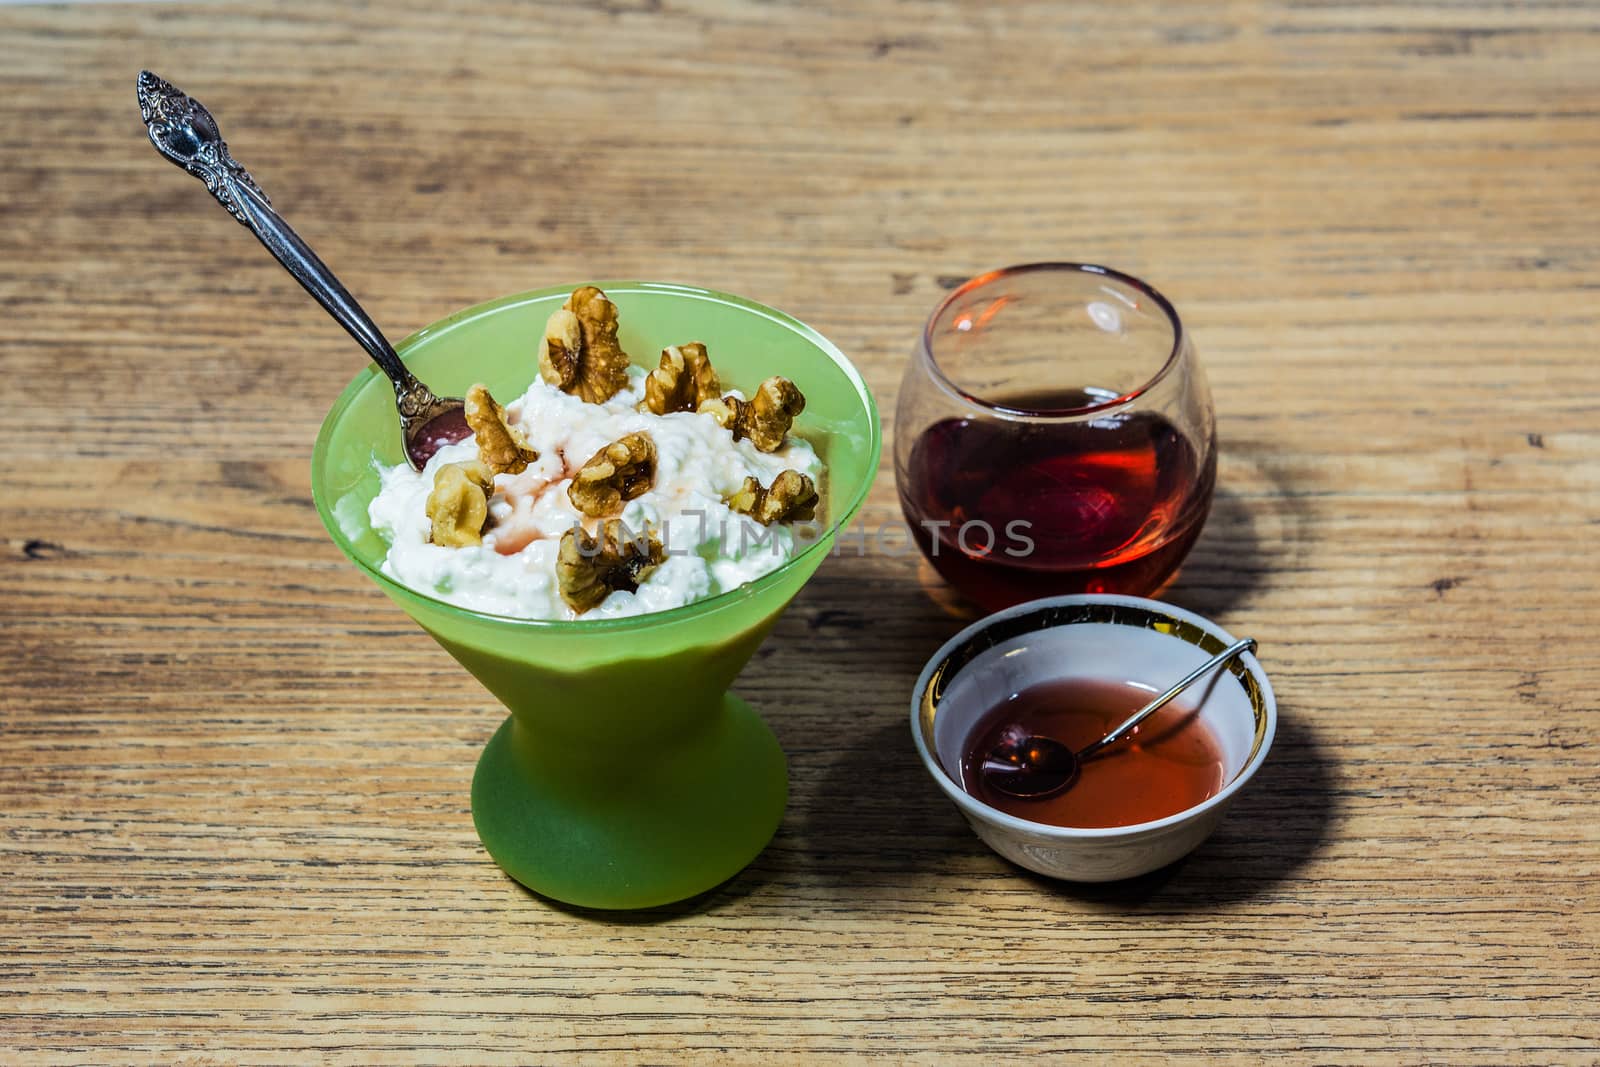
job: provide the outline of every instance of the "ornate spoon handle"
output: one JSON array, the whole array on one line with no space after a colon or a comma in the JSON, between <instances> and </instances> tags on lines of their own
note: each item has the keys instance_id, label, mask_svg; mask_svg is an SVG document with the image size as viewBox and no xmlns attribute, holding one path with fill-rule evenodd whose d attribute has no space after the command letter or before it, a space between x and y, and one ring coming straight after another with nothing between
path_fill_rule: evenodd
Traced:
<instances>
[{"instance_id":1,"label":"ornate spoon handle","mask_svg":"<svg viewBox=\"0 0 1600 1067\"><path fill-rule=\"evenodd\" d=\"M249 173L232 157L209 110L157 75L143 70L137 81L138 99L151 142L165 158L201 180L221 205L242 224L247 226L284 267L367 352L393 383L403 424L429 418L444 403L410 373L373 320L298 234L272 209L270 200Z\"/></svg>"}]
</instances>

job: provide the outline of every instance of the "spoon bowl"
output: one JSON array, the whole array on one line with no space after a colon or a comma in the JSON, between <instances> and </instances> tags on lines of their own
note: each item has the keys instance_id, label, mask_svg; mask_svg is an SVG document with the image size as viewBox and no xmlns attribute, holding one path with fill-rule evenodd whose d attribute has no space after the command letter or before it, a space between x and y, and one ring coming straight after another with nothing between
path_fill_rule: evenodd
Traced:
<instances>
[{"instance_id":1,"label":"spoon bowl","mask_svg":"<svg viewBox=\"0 0 1600 1067\"><path fill-rule=\"evenodd\" d=\"M1080 759L1072 749L1058 740L1046 736L1025 734L1020 731L1008 731L1001 741L986 756L980 772L988 783L1003 792L1020 797L1045 797L1061 792L1076 782L1080 772Z\"/></svg>"}]
</instances>

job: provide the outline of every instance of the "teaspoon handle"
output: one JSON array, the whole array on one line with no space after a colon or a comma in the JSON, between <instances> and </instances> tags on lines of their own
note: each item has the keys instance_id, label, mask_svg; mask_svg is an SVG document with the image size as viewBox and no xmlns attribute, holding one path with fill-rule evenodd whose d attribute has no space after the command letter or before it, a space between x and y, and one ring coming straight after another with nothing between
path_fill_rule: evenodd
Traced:
<instances>
[{"instance_id":1,"label":"teaspoon handle","mask_svg":"<svg viewBox=\"0 0 1600 1067\"><path fill-rule=\"evenodd\" d=\"M1245 638L1236 642L1195 669L1162 694L1143 707L1101 739L1091 744L1076 754L1081 759L1119 740L1196 681L1226 664L1238 655L1256 648L1257 642L1252 638Z\"/></svg>"},{"instance_id":2,"label":"teaspoon handle","mask_svg":"<svg viewBox=\"0 0 1600 1067\"><path fill-rule=\"evenodd\" d=\"M289 273L367 352L400 391L410 388L415 380L376 324L331 271L256 189L242 183L235 183L234 198L244 222Z\"/></svg>"},{"instance_id":3,"label":"teaspoon handle","mask_svg":"<svg viewBox=\"0 0 1600 1067\"><path fill-rule=\"evenodd\" d=\"M212 115L201 103L147 70L139 75L137 87L142 116L154 147L167 159L202 181L217 201L252 232L304 289L361 345L393 383L404 415L409 404L420 411L435 399L407 369L374 321L300 236L272 208L269 199L245 168L233 159Z\"/></svg>"}]
</instances>

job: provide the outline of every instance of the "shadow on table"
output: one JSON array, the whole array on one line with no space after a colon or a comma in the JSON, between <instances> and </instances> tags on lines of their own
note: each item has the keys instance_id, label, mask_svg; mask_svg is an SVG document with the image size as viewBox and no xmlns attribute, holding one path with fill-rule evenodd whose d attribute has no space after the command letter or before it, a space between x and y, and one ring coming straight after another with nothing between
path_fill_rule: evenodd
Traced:
<instances>
[{"instance_id":1,"label":"shadow on table","mask_svg":"<svg viewBox=\"0 0 1600 1067\"><path fill-rule=\"evenodd\" d=\"M1101 884L1061 882L1017 867L990 852L928 776L908 742L903 722L881 725L862 737L864 746L842 752L798 813L799 853L789 862L804 867L784 878L808 883L838 904L849 899L864 903L886 894L902 897L910 884L945 877L956 867L968 870L982 857L1049 895L1102 910L1201 911L1271 893L1313 859L1328 838L1338 813L1325 758L1307 729L1292 717L1281 718L1275 747L1253 781L1240 794L1212 837L1186 858L1143 877Z\"/></svg>"},{"instance_id":2,"label":"shadow on table","mask_svg":"<svg viewBox=\"0 0 1600 1067\"><path fill-rule=\"evenodd\" d=\"M909 744L905 722L884 723L862 737L863 746L842 752L798 812L803 876L837 903L843 898L868 899L890 893L901 896L908 884L946 876L950 867L970 868L974 858L990 857L996 866L1054 896L1105 910L1137 909L1195 912L1269 893L1295 876L1326 842L1338 813L1324 756L1308 730L1291 716L1281 718L1274 748L1254 780L1240 793L1214 835L1190 856L1151 874L1118 882L1095 884L1060 882L1017 867L990 853L928 776Z\"/></svg>"},{"instance_id":3,"label":"shadow on table","mask_svg":"<svg viewBox=\"0 0 1600 1067\"><path fill-rule=\"evenodd\" d=\"M1241 792L1213 837L1186 858L1142 877L1112 883L1078 884L1049 879L1008 863L988 850L928 776L910 744L907 723L899 716L854 734L811 787L797 791L779 838L750 867L717 887L687 900L649 909L618 911L584 908L550 900L523 889L532 898L580 919L615 925L649 925L716 911L766 893L796 896L830 909L877 906L883 901L904 900L917 884L955 877L987 863L1050 896L1101 911L1201 912L1267 894L1294 877L1328 839L1337 811L1325 757L1307 727L1290 714L1281 718L1274 748L1254 780Z\"/></svg>"},{"instance_id":4,"label":"shadow on table","mask_svg":"<svg viewBox=\"0 0 1600 1067\"><path fill-rule=\"evenodd\" d=\"M1197 911L1272 891L1317 853L1336 814L1326 758L1309 726L1282 708L1275 747L1255 779L1241 794L1213 837L1188 858L1144 877L1096 886L1057 882L1012 866L989 851L926 773L911 741L908 706L916 676L935 649L976 617L918 556L894 564L843 555L830 561L795 602L744 675L740 685L777 731L791 759L790 811L771 846L744 871L716 888L685 901L641 911L613 912L547 902L576 917L616 924L651 924L714 911L756 896L793 897L830 909L893 905L917 885L987 869L1093 908ZM1185 569L1161 598L1215 617L1246 601L1278 564L1293 565L1304 548L1306 520L1291 507L1275 509L1274 552L1263 552L1251 499L1221 487L1205 533ZM773 698L820 671L828 674L828 691L852 696L850 706L824 705L804 697Z\"/></svg>"},{"instance_id":5,"label":"shadow on table","mask_svg":"<svg viewBox=\"0 0 1600 1067\"><path fill-rule=\"evenodd\" d=\"M796 861L802 879L836 906L885 898L903 901L913 885L951 877L951 871L969 869L987 851L925 771L911 743L906 717L898 716L891 722L881 722L858 734L858 743L840 751L823 771L814 787L796 799Z\"/></svg>"},{"instance_id":6,"label":"shadow on table","mask_svg":"<svg viewBox=\"0 0 1600 1067\"><path fill-rule=\"evenodd\" d=\"M829 663L834 687L863 695L862 703L835 716L813 711L801 736L810 752L792 752L802 771L796 778L781 854L757 862L781 868L781 881L825 895L834 906L904 898L907 887L991 860L997 867L1064 899L1104 908L1197 911L1267 893L1289 879L1321 849L1337 816L1329 759L1309 723L1283 704L1273 749L1254 780L1242 790L1212 838L1185 859L1144 877L1099 885L1057 882L1012 866L988 851L926 772L911 742L908 701L917 675L935 649L969 621L930 600L927 567L914 576L909 564L897 578L840 559L819 600L833 613L863 613L897 621L898 631L872 643L871 654ZM1219 498L1218 532L1230 552L1250 552L1250 517L1245 502L1225 494ZM1249 591L1246 572L1227 585L1208 584L1203 560L1186 588L1212 591L1210 598L1187 597L1199 611L1221 613ZM807 757L818 760L814 773L803 772Z\"/></svg>"},{"instance_id":7,"label":"shadow on table","mask_svg":"<svg viewBox=\"0 0 1600 1067\"><path fill-rule=\"evenodd\" d=\"M1200 537L1173 581L1157 593L1156 597L1209 618L1219 619L1234 608L1247 602L1252 592L1264 581L1266 574L1258 564L1262 552L1254 521L1247 501L1220 485L1214 497L1211 512Z\"/></svg>"},{"instance_id":8,"label":"shadow on table","mask_svg":"<svg viewBox=\"0 0 1600 1067\"><path fill-rule=\"evenodd\" d=\"M1230 469L1220 478L1205 527L1174 581L1157 594L1157 598L1217 620L1247 603L1254 592L1267 583L1274 573L1302 567L1315 532L1312 516L1281 470L1275 468L1270 458L1277 445L1230 438L1225 443Z\"/></svg>"}]
</instances>

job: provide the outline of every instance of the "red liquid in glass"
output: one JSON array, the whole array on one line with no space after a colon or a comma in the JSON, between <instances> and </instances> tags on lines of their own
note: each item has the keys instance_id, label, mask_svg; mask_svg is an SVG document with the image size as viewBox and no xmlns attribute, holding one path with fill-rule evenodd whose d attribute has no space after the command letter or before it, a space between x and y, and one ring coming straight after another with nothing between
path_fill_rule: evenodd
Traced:
<instances>
[{"instance_id":1,"label":"red liquid in glass","mask_svg":"<svg viewBox=\"0 0 1600 1067\"><path fill-rule=\"evenodd\" d=\"M1062 792L1046 797L1017 797L990 786L981 770L985 757L1011 731L1051 737L1077 752L1108 733L1156 696L1152 692L1121 683L1073 678L1029 687L987 712L973 728L962 754L961 788L988 805L1027 820L1068 827L1088 828L1129 825L1164 818L1193 807L1219 792L1224 784L1224 763L1220 746L1192 709L1169 703L1112 746L1082 761L1078 778Z\"/></svg>"},{"instance_id":2,"label":"red liquid in glass","mask_svg":"<svg viewBox=\"0 0 1600 1067\"><path fill-rule=\"evenodd\" d=\"M1088 421L1019 423L961 418L946 419L928 428L914 444L900 489L903 510L925 555L946 580L989 611L1043 596L1085 592L1148 595L1169 578L1197 539L1210 507L1215 478L1215 456L1198 457L1188 440L1164 416L1136 411ZM1096 402L1093 396L1074 390L1012 399L1005 405L1030 411L1068 408Z\"/></svg>"}]
</instances>

